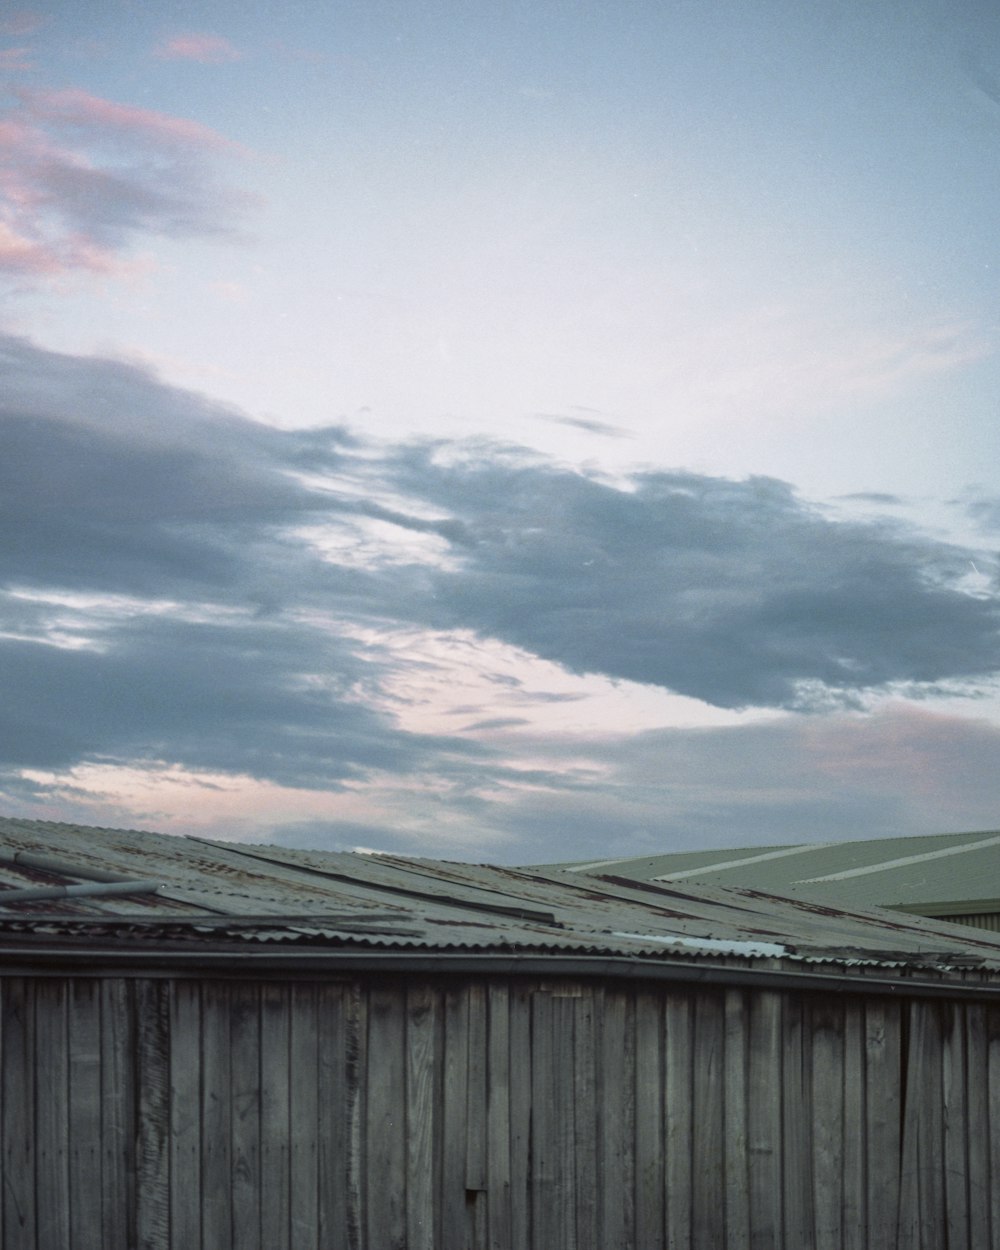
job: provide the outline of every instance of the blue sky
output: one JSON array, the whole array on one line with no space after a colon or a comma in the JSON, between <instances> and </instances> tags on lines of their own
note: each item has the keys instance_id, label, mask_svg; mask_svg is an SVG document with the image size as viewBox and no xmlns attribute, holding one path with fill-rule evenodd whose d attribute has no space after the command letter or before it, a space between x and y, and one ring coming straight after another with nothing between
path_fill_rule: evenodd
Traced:
<instances>
[{"instance_id":1,"label":"blue sky","mask_svg":"<svg viewBox=\"0 0 1000 1250\"><path fill-rule=\"evenodd\" d=\"M1000 798L997 564L1000 361L1000 11L986 3L570 3L162 4L109 2L6 10L0 21L0 363L0 689L0 799L13 814L339 847L361 846L510 861L993 827Z\"/></svg>"}]
</instances>

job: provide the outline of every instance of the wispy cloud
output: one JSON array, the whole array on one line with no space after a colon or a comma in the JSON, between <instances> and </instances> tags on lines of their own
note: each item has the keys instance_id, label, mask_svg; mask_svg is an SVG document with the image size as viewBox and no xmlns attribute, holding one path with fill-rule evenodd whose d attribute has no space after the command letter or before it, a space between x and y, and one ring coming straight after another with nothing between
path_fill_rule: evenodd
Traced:
<instances>
[{"instance_id":1,"label":"wispy cloud","mask_svg":"<svg viewBox=\"0 0 1000 1250\"><path fill-rule=\"evenodd\" d=\"M33 70L34 65L31 59L30 49L26 47L14 47L0 50L0 71L5 72Z\"/></svg>"},{"instance_id":2,"label":"wispy cloud","mask_svg":"<svg viewBox=\"0 0 1000 1250\"><path fill-rule=\"evenodd\" d=\"M156 58L164 60L185 60L207 65L215 65L231 63L242 59L243 53L224 37L206 32L186 32L163 39L155 48L153 54Z\"/></svg>"},{"instance_id":3,"label":"wispy cloud","mask_svg":"<svg viewBox=\"0 0 1000 1250\"><path fill-rule=\"evenodd\" d=\"M151 110L106 100L80 90L48 91L21 89L14 92L0 121L0 269L21 278L53 276L70 272L115 273L128 269L130 248L138 239L156 237L230 234L251 198L223 185L215 177L213 158L238 149L221 135L198 123Z\"/></svg>"},{"instance_id":4,"label":"wispy cloud","mask_svg":"<svg viewBox=\"0 0 1000 1250\"><path fill-rule=\"evenodd\" d=\"M0 18L0 35L17 38L31 34L45 26L50 19L41 13L29 10L12 11Z\"/></svg>"}]
</instances>

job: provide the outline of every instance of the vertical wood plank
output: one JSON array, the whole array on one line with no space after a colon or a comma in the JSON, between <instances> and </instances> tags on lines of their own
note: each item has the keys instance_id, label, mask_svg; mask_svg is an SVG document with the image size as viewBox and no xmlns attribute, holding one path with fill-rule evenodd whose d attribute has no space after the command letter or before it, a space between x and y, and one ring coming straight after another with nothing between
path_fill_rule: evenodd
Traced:
<instances>
[{"instance_id":1,"label":"vertical wood plank","mask_svg":"<svg viewBox=\"0 0 1000 1250\"><path fill-rule=\"evenodd\" d=\"M693 1136L692 1110L693 1052L693 1016L691 998L671 989L665 1003L665 1101L666 1239L669 1250L689 1250L692 1236L691 1207Z\"/></svg>"},{"instance_id":2,"label":"vertical wood plank","mask_svg":"<svg viewBox=\"0 0 1000 1250\"><path fill-rule=\"evenodd\" d=\"M573 999L574 1013L573 1035L575 1061L573 1065L574 1078L573 1101L575 1122L576 1166L575 1186L576 1200L575 1226L577 1250L602 1250L599 1234L599 1203L598 1198L600 1182L598 1141L601 1130L598 1105L598 1024L595 988L588 985L581 996Z\"/></svg>"},{"instance_id":3,"label":"vertical wood plank","mask_svg":"<svg viewBox=\"0 0 1000 1250\"><path fill-rule=\"evenodd\" d=\"M867 1198L867 1183L868 1165L866 1125L866 1102L868 1095L865 1066L866 1055L865 1006L863 999L853 998L845 1003L843 1095L844 1114L841 1153L844 1178L843 1185L842 1250L866 1250L869 1244Z\"/></svg>"},{"instance_id":4,"label":"vertical wood plank","mask_svg":"<svg viewBox=\"0 0 1000 1250\"><path fill-rule=\"evenodd\" d=\"M260 1036L262 1084L261 1093L261 1241L265 1250L294 1250L290 1241L290 1173L291 1151L290 1090L290 994L287 986L269 982L262 985Z\"/></svg>"},{"instance_id":5,"label":"vertical wood plank","mask_svg":"<svg viewBox=\"0 0 1000 1250\"><path fill-rule=\"evenodd\" d=\"M865 1059L867 1076L866 1083L867 1199L869 1244L872 1250L896 1246L901 1171L900 1152L900 1097L904 1075L901 1062L900 1003L871 999L866 1005Z\"/></svg>"},{"instance_id":6,"label":"vertical wood plank","mask_svg":"<svg viewBox=\"0 0 1000 1250\"><path fill-rule=\"evenodd\" d=\"M921 1245L927 1250L939 1250L942 1240L942 1231L946 1226L946 1208L943 1139L944 1128L943 1067L943 1046L941 1004L932 1001L915 1003L923 1022L923 1042L922 1049L923 1069L919 1092L921 1106L918 1121L918 1163L920 1182L919 1201Z\"/></svg>"},{"instance_id":7,"label":"vertical wood plank","mask_svg":"<svg viewBox=\"0 0 1000 1250\"><path fill-rule=\"evenodd\" d=\"M465 986L450 986L444 993L444 1070L442 1100L441 1153L441 1246L463 1247L466 1242L466 1192L465 1188L467 1144L465 1123L467 1110L468 1066L468 999Z\"/></svg>"},{"instance_id":8,"label":"vertical wood plank","mask_svg":"<svg viewBox=\"0 0 1000 1250\"><path fill-rule=\"evenodd\" d=\"M356 982L344 988L343 1003L346 1046L344 1075L345 1079L346 1118L348 1129L348 1146L346 1192L347 1250L361 1250L365 1246L363 1212L365 1197L364 1167L367 1148L366 1129L366 1092L368 1065L367 1050L368 996Z\"/></svg>"},{"instance_id":9,"label":"vertical wood plank","mask_svg":"<svg viewBox=\"0 0 1000 1250\"><path fill-rule=\"evenodd\" d=\"M250 982L236 984L231 988L230 1059L232 1148L231 1167L231 1183L233 1198L233 1242L243 1250L261 1250L261 1196L260 1141L261 1097L259 985Z\"/></svg>"},{"instance_id":10,"label":"vertical wood plank","mask_svg":"<svg viewBox=\"0 0 1000 1250\"><path fill-rule=\"evenodd\" d=\"M724 1000L717 994L704 992L696 995L694 1029L692 1225L692 1245L698 1250L714 1250L725 1244L725 1191L722 1170L726 1156L724 1141L724 1051L725 1017Z\"/></svg>"},{"instance_id":11,"label":"vertical wood plank","mask_svg":"<svg viewBox=\"0 0 1000 1250\"><path fill-rule=\"evenodd\" d=\"M488 992L488 1140L487 1144L488 1166L488 1245L491 1250L506 1250L511 1244L511 1144L510 991L507 982L490 985Z\"/></svg>"},{"instance_id":12,"label":"vertical wood plank","mask_svg":"<svg viewBox=\"0 0 1000 1250\"><path fill-rule=\"evenodd\" d=\"M844 1181L843 1156L844 1124L844 1025L843 1004L838 1000L814 999L811 1004L811 1068L813 1131L813 1166L812 1187L815 1211L815 1250L840 1250L843 1221Z\"/></svg>"},{"instance_id":13,"label":"vertical wood plank","mask_svg":"<svg viewBox=\"0 0 1000 1250\"><path fill-rule=\"evenodd\" d=\"M37 1055L35 1086L35 1169L38 1243L44 1247L69 1246L68 1095L67 992L67 982L55 979L39 979L35 992L35 1036Z\"/></svg>"},{"instance_id":14,"label":"vertical wood plank","mask_svg":"<svg viewBox=\"0 0 1000 1250\"><path fill-rule=\"evenodd\" d=\"M369 1246L381 1250L406 1250L405 1055L405 1023L401 987L376 985L370 991L368 1013L367 1184L367 1233Z\"/></svg>"},{"instance_id":15,"label":"vertical wood plank","mask_svg":"<svg viewBox=\"0 0 1000 1250\"><path fill-rule=\"evenodd\" d=\"M69 1145L71 1246L75 1249L103 1245L101 1193L101 1089L100 986L96 980L76 979L69 983Z\"/></svg>"},{"instance_id":16,"label":"vertical wood plank","mask_svg":"<svg viewBox=\"0 0 1000 1250\"><path fill-rule=\"evenodd\" d=\"M968 1166L969 1234L970 1246L991 1246L990 1215L991 1189L1000 1188L1000 1174L991 1182L991 1164L1000 1171L1000 1156L990 1157L988 1045L986 1016L987 1008L983 1003L965 1003L967 1048L966 1071L966 1095L968 1134Z\"/></svg>"},{"instance_id":17,"label":"vertical wood plank","mask_svg":"<svg viewBox=\"0 0 1000 1250\"><path fill-rule=\"evenodd\" d=\"M508 1002L509 1021L510 1121L510 1243L512 1247L529 1247L532 1243L529 1194L529 1167L532 1069L530 992L523 983L514 982L511 986Z\"/></svg>"},{"instance_id":18,"label":"vertical wood plank","mask_svg":"<svg viewBox=\"0 0 1000 1250\"><path fill-rule=\"evenodd\" d=\"M968 1133L969 1125L966 1101L966 1059L965 1004L949 1002L942 1005L942 1059L944 1186L946 1209L947 1245L952 1246L972 1245L969 1234L968 1185L969 1178L968 1157Z\"/></svg>"},{"instance_id":19,"label":"vertical wood plank","mask_svg":"<svg viewBox=\"0 0 1000 1250\"><path fill-rule=\"evenodd\" d=\"M609 1250L626 1250L634 1241L634 1103L635 1077L634 1015L627 990L617 986L605 991L601 1033L600 1092L601 1133L600 1150L601 1244Z\"/></svg>"},{"instance_id":20,"label":"vertical wood plank","mask_svg":"<svg viewBox=\"0 0 1000 1250\"><path fill-rule=\"evenodd\" d=\"M573 1059L574 999L541 991L532 996L532 1097L531 1186L533 1205L533 1245L551 1250L570 1250L575 1244L576 1232L574 1084Z\"/></svg>"},{"instance_id":21,"label":"vertical wood plank","mask_svg":"<svg viewBox=\"0 0 1000 1250\"><path fill-rule=\"evenodd\" d=\"M197 981L179 980L174 984L170 1002L170 1221L172 1244L185 1250L201 1250L200 1178L201 1173L201 1030L200 986Z\"/></svg>"},{"instance_id":22,"label":"vertical wood plank","mask_svg":"<svg viewBox=\"0 0 1000 1250\"><path fill-rule=\"evenodd\" d=\"M3 1245L33 1247L37 1244L35 1197L35 1167L34 1146L36 1139L34 1095L36 1081L34 983L25 978L12 978L2 981L3 1007L2 1094L2 1151L4 1176Z\"/></svg>"},{"instance_id":23,"label":"vertical wood plank","mask_svg":"<svg viewBox=\"0 0 1000 1250\"><path fill-rule=\"evenodd\" d=\"M665 1214L665 1191L663 1137L663 1024L660 993L638 991L635 1002L635 1235L638 1244L651 1250L661 1250L664 1244Z\"/></svg>"},{"instance_id":24,"label":"vertical wood plank","mask_svg":"<svg viewBox=\"0 0 1000 1250\"><path fill-rule=\"evenodd\" d=\"M136 1148L136 1244L139 1250L167 1250L169 1243L169 1080L169 982L141 979L135 985L137 1101Z\"/></svg>"},{"instance_id":25,"label":"vertical wood plank","mask_svg":"<svg viewBox=\"0 0 1000 1250\"><path fill-rule=\"evenodd\" d=\"M748 1163L748 1058L747 1035L748 994L739 990L728 990L725 995L724 1082L724 1153L726 1242L727 1250L749 1250L750 1238L749 1174Z\"/></svg>"},{"instance_id":26,"label":"vertical wood plank","mask_svg":"<svg viewBox=\"0 0 1000 1250\"><path fill-rule=\"evenodd\" d=\"M435 1188L438 1177L435 1158L436 1074L436 992L425 984L416 984L406 987L405 1031L406 1035L406 1110L405 1127L406 1149L406 1218L408 1250L433 1250L437 1243L435 1228Z\"/></svg>"},{"instance_id":27,"label":"vertical wood plank","mask_svg":"<svg viewBox=\"0 0 1000 1250\"><path fill-rule=\"evenodd\" d=\"M348 1093L348 1083L351 1064L347 1011L348 989L343 985L321 984L316 987L317 1029L318 1042L315 1096L318 1114L317 1163L318 1172L317 1215L320 1246L350 1246L356 1243L358 1235L357 1220L352 1229L349 1216L348 1179L351 1169L351 1121Z\"/></svg>"},{"instance_id":28,"label":"vertical wood plank","mask_svg":"<svg viewBox=\"0 0 1000 1250\"><path fill-rule=\"evenodd\" d=\"M785 1250L793 1250L813 1244L815 1219L812 1197L813 1151L810 1055L807 1037L808 1010L804 996L787 995L782 1002L782 1134L783 1144L782 1165Z\"/></svg>"},{"instance_id":29,"label":"vertical wood plank","mask_svg":"<svg viewBox=\"0 0 1000 1250\"><path fill-rule=\"evenodd\" d=\"M134 1085L132 1059L134 1048L133 1018L134 986L119 978L103 981L100 988L101 1006L101 1071L102 1077L101 1132L102 1165L101 1180L103 1227L101 1250L132 1250L132 1231L134 1219L134 1169L133 1165ZM198 1205L196 1192L192 1200Z\"/></svg>"},{"instance_id":30,"label":"vertical wood plank","mask_svg":"<svg viewBox=\"0 0 1000 1250\"><path fill-rule=\"evenodd\" d=\"M231 1087L230 986L224 982L206 981L202 988L202 1150L201 1201L203 1246L208 1247L227 1247L233 1245L231 1117Z\"/></svg>"},{"instance_id":31,"label":"vertical wood plank","mask_svg":"<svg viewBox=\"0 0 1000 1250\"><path fill-rule=\"evenodd\" d=\"M748 1038L748 1142L750 1242L752 1250L781 1250L783 1240L782 1225L781 1120L783 1080L781 1023L782 1003L780 995L763 990L751 995L749 1003Z\"/></svg>"},{"instance_id":32,"label":"vertical wood plank","mask_svg":"<svg viewBox=\"0 0 1000 1250\"><path fill-rule=\"evenodd\" d=\"M989 1207L991 1239L986 1243L992 1246L1000 1244L1000 1006L990 1004L985 1010L988 1083L985 1098L989 1128L988 1146L991 1174L991 1190Z\"/></svg>"},{"instance_id":33,"label":"vertical wood plank","mask_svg":"<svg viewBox=\"0 0 1000 1250\"><path fill-rule=\"evenodd\" d=\"M306 983L293 983L290 987L290 1041L289 1080L290 1118L292 1129L290 1160L290 1243L293 1250L317 1250L319 1243L318 1193L319 1111L317 1096L319 1030L316 986Z\"/></svg>"}]
</instances>

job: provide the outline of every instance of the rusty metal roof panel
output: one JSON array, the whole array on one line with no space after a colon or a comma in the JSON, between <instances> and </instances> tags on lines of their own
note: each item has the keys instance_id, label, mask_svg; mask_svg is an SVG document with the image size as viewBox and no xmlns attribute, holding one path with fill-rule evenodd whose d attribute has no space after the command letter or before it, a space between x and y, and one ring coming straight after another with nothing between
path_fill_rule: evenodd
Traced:
<instances>
[{"instance_id":1,"label":"rusty metal roof panel","mask_svg":"<svg viewBox=\"0 0 1000 1250\"><path fill-rule=\"evenodd\" d=\"M703 960L832 962L893 967L960 966L973 961L1000 978L1000 935L894 913L841 908L802 898L784 898L757 890L707 886L689 881L641 882L599 872L592 876L549 869L518 869L392 856L303 851L134 832L0 819L0 932L20 938L106 932L139 945L160 942L271 944L435 951L565 952ZM115 882L153 879L161 888L143 895L93 895L4 904L3 894L30 884L63 885L95 879ZM16 857L22 852L50 866L44 871Z\"/></svg>"}]
</instances>

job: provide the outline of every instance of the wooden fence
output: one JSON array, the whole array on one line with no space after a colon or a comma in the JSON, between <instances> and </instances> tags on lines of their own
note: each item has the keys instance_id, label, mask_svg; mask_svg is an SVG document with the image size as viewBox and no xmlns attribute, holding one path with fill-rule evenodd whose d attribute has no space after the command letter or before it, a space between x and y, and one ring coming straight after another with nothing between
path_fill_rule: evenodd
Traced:
<instances>
[{"instance_id":1,"label":"wooden fence","mask_svg":"<svg viewBox=\"0 0 1000 1250\"><path fill-rule=\"evenodd\" d=\"M1 1228L9 1250L441 1250L661 1250L696 1247L708 1250L981 1250L1000 1245L1000 1007L979 1003L629 985L593 981L392 979L280 982L10 977L0 981Z\"/></svg>"}]
</instances>

